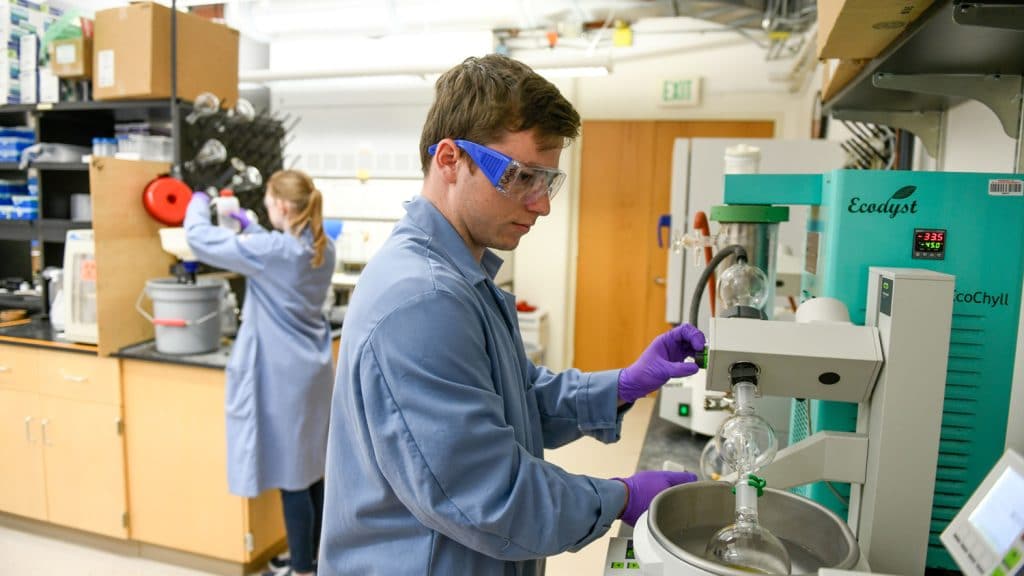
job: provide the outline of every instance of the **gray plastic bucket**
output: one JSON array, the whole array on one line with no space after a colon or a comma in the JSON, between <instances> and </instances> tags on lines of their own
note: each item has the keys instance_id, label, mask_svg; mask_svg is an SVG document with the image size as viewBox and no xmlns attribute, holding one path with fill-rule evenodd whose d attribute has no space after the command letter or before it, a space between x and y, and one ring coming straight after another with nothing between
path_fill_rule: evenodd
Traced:
<instances>
[{"instance_id":1,"label":"gray plastic bucket","mask_svg":"<svg viewBox=\"0 0 1024 576\"><path fill-rule=\"evenodd\" d=\"M180 355L207 353L220 348L220 322L219 315L224 283L220 280L198 279L196 285L181 284L174 278L161 278L147 281L144 293L153 301L153 316L148 315L139 305L138 310L154 324L156 349L160 353Z\"/></svg>"}]
</instances>

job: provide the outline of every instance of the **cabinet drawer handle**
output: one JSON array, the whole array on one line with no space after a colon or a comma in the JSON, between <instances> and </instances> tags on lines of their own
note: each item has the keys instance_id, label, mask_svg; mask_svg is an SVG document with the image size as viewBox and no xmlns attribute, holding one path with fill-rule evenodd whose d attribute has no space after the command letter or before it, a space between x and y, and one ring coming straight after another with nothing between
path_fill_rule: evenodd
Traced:
<instances>
[{"instance_id":1,"label":"cabinet drawer handle","mask_svg":"<svg viewBox=\"0 0 1024 576\"><path fill-rule=\"evenodd\" d=\"M26 440L30 443L35 443L31 435L31 422L33 419L33 417L29 416L24 419L25 427L25 432Z\"/></svg>"},{"instance_id":2,"label":"cabinet drawer handle","mask_svg":"<svg viewBox=\"0 0 1024 576\"><path fill-rule=\"evenodd\" d=\"M48 441L47 435L48 419L44 419L41 421L42 441L45 446L53 446L53 444Z\"/></svg>"},{"instance_id":3,"label":"cabinet drawer handle","mask_svg":"<svg viewBox=\"0 0 1024 576\"><path fill-rule=\"evenodd\" d=\"M60 373L64 380L76 383L83 383L88 381L88 377L71 375L67 373L63 370L60 370Z\"/></svg>"}]
</instances>

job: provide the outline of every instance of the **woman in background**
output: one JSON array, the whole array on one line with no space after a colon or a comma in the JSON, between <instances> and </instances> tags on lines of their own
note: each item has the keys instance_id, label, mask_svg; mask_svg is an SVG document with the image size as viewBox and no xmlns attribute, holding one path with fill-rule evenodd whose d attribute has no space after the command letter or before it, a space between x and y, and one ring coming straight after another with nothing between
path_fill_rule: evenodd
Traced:
<instances>
[{"instance_id":1,"label":"woman in background","mask_svg":"<svg viewBox=\"0 0 1024 576\"><path fill-rule=\"evenodd\" d=\"M200 262L246 275L247 285L240 326L227 369L226 408L229 489L233 494L251 498L268 489L280 488L290 553L290 566L271 565L270 575L314 573L322 519L326 445L333 379L330 326L322 308L333 270L335 246L323 232L321 194L307 174L289 169L270 176L263 201L274 230L268 231L240 210L230 215L242 225L240 234L210 223L210 196L199 191L192 196L184 223L189 245Z\"/></svg>"}]
</instances>

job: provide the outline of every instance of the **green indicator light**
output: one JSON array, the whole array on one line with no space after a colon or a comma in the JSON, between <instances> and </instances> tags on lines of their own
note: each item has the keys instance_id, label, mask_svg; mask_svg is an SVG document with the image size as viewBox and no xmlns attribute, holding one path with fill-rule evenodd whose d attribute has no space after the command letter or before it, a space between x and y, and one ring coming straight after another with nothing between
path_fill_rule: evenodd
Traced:
<instances>
[{"instance_id":1,"label":"green indicator light","mask_svg":"<svg viewBox=\"0 0 1024 576\"><path fill-rule=\"evenodd\" d=\"M1004 567L1011 569L1021 560L1022 556L1022 551L1015 549L1011 549L1005 556L1003 560Z\"/></svg>"},{"instance_id":2,"label":"green indicator light","mask_svg":"<svg viewBox=\"0 0 1024 576\"><path fill-rule=\"evenodd\" d=\"M679 416L684 417L688 417L690 414L690 405L685 403L680 403L678 406L678 412Z\"/></svg>"}]
</instances>

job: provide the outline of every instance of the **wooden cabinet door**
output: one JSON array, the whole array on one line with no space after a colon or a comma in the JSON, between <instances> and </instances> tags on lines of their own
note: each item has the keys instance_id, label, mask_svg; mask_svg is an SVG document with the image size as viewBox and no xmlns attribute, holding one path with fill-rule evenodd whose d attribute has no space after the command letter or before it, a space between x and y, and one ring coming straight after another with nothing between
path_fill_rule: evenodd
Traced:
<instances>
[{"instance_id":1,"label":"wooden cabinet door","mask_svg":"<svg viewBox=\"0 0 1024 576\"><path fill-rule=\"evenodd\" d=\"M0 388L30 392L38 391L39 381L39 351L33 348L10 345L0 345Z\"/></svg>"},{"instance_id":2,"label":"wooden cabinet door","mask_svg":"<svg viewBox=\"0 0 1024 576\"><path fill-rule=\"evenodd\" d=\"M580 188L575 319L574 366L587 371L622 368L631 364L657 335L670 327L665 321L665 283L668 245L658 246L658 218L670 212L671 159L674 139L684 137L773 137L774 125L769 121L584 121L580 143L582 155Z\"/></svg>"},{"instance_id":3,"label":"wooden cabinet door","mask_svg":"<svg viewBox=\"0 0 1024 576\"><path fill-rule=\"evenodd\" d=\"M224 372L220 370L127 360L122 365L126 421L125 432L127 453L132 539L236 562L247 562L244 499L228 492L226 464L227 458L224 406Z\"/></svg>"},{"instance_id":4,"label":"wooden cabinet door","mask_svg":"<svg viewBox=\"0 0 1024 576\"><path fill-rule=\"evenodd\" d=\"M118 538L128 538L126 523L127 507L123 437L120 432L121 420L120 407L113 405L42 396L44 418L41 439L44 445L47 492L48 518L50 522Z\"/></svg>"},{"instance_id":5,"label":"wooden cabinet door","mask_svg":"<svg viewBox=\"0 0 1024 576\"><path fill-rule=\"evenodd\" d=\"M40 426L41 416L38 395L34 393L0 388L0 510L41 520L47 519L46 487Z\"/></svg>"},{"instance_id":6,"label":"wooden cabinet door","mask_svg":"<svg viewBox=\"0 0 1024 576\"><path fill-rule=\"evenodd\" d=\"M252 548L249 552L248 562L262 555L270 548L278 545L286 540L282 502L279 490L265 490L257 498L247 499L246 514L246 524L248 531L252 536Z\"/></svg>"}]
</instances>

